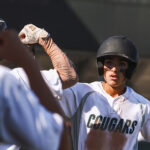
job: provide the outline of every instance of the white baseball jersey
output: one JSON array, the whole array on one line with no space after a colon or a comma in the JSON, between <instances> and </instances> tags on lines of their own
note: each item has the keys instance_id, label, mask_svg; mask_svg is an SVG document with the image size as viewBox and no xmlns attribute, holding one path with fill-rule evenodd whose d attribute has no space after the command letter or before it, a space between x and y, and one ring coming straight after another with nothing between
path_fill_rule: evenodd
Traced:
<instances>
[{"instance_id":1,"label":"white baseball jersey","mask_svg":"<svg viewBox=\"0 0 150 150\"><path fill-rule=\"evenodd\" d=\"M55 69L51 69L49 70L42 70L41 73L45 81L49 87L53 94L55 98L60 99L62 95L62 86L60 78L56 70ZM23 85L27 87L30 87L28 78L25 72L22 68L16 68L10 71L20 82L22 82Z\"/></svg>"},{"instance_id":2,"label":"white baseball jersey","mask_svg":"<svg viewBox=\"0 0 150 150\"><path fill-rule=\"evenodd\" d=\"M130 87L126 87L126 92L122 95L121 95L116 98L111 97L110 95L105 92L102 86L101 82L94 82L89 84L85 83L78 83L74 86L65 90L64 90L62 99L60 102L60 104L67 116L72 119L76 116L75 127L74 129L76 133L74 138L78 137L77 141L75 138L76 145L77 145L75 149L84 150L84 145L87 135L92 128L97 129L99 128L103 130L111 131L115 131L126 134L127 140L123 150L137 150L138 146L137 141L137 137L140 130L145 139L150 140L150 102L145 98L138 94L132 89ZM84 109L79 109L82 108Z\"/></svg>"},{"instance_id":3,"label":"white baseball jersey","mask_svg":"<svg viewBox=\"0 0 150 150\"><path fill-rule=\"evenodd\" d=\"M58 150L61 137L61 135L63 128L63 119L58 114L54 114L46 110L40 103L38 99L31 89L23 87L25 86L11 74L9 69L2 66L0 66L0 122L0 141L9 144L14 144L19 145L21 144L32 150ZM0 150L6 149L11 150L17 149L19 148L14 145L4 145L0 144Z\"/></svg>"}]
</instances>

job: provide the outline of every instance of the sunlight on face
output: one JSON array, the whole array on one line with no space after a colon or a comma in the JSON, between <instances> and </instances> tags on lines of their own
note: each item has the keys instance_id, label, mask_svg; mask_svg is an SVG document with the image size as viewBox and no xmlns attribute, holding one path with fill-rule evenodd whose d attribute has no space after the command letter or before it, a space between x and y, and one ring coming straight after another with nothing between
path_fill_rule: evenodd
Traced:
<instances>
[{"instance_id":1,"label":"sunlight on face","mask_svg":"<svg viewBox=\"0 0 150 150\"><path fill-rule=\"evenodd\" d=\"M126 80L125 73L128 68L128 63L124 58L117 56L107 56L106 58L105 56L104 63L104 78L107 83L112 87L117 87L124 86L126 82Z\"/></svg>"}]
</instances>

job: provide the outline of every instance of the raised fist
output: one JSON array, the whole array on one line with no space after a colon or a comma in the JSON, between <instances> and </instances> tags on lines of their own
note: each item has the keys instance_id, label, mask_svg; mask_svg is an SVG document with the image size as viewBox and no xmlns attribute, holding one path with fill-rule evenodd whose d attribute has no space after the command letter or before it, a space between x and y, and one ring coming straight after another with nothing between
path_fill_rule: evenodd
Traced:
<instances>
[{"instance_id":1,"label":"raised fist","mask_svg":"<svg viewBox=\"0 0 150 150\"><path fill-rule=\"evenodd\" d=\"M45 39L48 38L50 36L48 32L43 29L39 28L32 24L29 24L25 25L23 29L20 31L19 36L20 40L25 44L33 44L38 43L40 37L41 38Z\"/></svg>"}]
</instances>

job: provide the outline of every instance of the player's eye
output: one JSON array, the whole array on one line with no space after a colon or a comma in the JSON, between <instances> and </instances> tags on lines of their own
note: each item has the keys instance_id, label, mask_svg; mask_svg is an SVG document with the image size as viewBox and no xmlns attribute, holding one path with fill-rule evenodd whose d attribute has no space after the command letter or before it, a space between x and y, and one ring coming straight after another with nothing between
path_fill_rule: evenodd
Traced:
<instances>
[{"instance_id":1,"label":"player's eye","mask_svg":"<svg viewBox=\"0 0 150 150\"><path fill-rule=\"evenodd\" d=\"M112 61L108 59L109 60L105 60L104 63L104 65L109 68L112 68L113 66L113 62Z\"/></svg>"},{"instance_id":2,"label":"player's eye","mask_svg":"<svg viewBox=\"0 0 150 150\"><path fill-rule=\"evenodd\" d=\"M122 69L127 69L128 67L128 63L126 61L122 61L119 63L119 67Z\"/></svg>"}]
</instances>

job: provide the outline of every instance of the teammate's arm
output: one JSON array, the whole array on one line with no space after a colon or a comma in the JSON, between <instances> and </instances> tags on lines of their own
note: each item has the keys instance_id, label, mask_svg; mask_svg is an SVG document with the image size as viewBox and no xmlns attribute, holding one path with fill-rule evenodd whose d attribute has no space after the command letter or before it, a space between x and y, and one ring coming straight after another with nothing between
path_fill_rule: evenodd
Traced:
<instances>
[{"instance_id":1,"label":"teammate's arm","mask_svg":"<svg viewBox=\"0 0 150 150\"><path fill-rule=\"evenodd\" d=\"M64 125L63 124L63 120L61 116L55 113L55 114L52 113L42 108L44 107L40 104L38 99L32 91L28 88L24 88L24 85L20 82L9 72L8 68L7 68L0 66L1 75L0 76L0 112L0 142L3 142L3 147L5 142L5 144L15 144L22 147L26 149L43 150L51 150L49 149L57 150L61 141L62 134ZM12 146L11 148L9 147L8 149L12 149ZM17 146L15 150L19 148Z\"/></svg>"},{"instance_id":2,"label":"teammate's arm","mask_svg":"<svg viewBox=\"0 0 150 150\"><path fill-rule=\"evenodd\" d=\"M100 130L92 129L87 136L86 143L85 141L85 146L87 149L88 150L122 150L124 146L127 139L125 135L125 134L120 133L116 132L103 131L99 129Z\"/></svg>"},{"instance_id":3,"label":"teammate's arm","mask_svg":"<svg viewBox=\"0 0 150 150\"><path fill-rule=\"evenodd\" d=\"M63 116L64 115L58 103L53 96L51 92L44 81L39 70L39 67L35 60L33 58L27 47L24 46L20 41L16 33L17 32L10 30L12 31L5 31L0 33L0 57L8 60L18 65L23 68L28 76L31 87L35 93L36 93L40 100L41 104L42 104L49 110L53 112L56 112Z\"/></svg>"},{"instance_id":4,"label":"teammate's arm","mask_svg":"<svg viewBox=\"0 0 150 150\"><path fill-rule=\"evenodd\" d=\"M57 71L59 75L62 82L62 85L63 89L73 86L78 80L78 78L75 70L73 66L71 61L68 58L64 52L57 46L53 40L49 35L44 29L41 29L31 24L29 24L24 27L19 34L19 36L22 42L26 44L31 44L38 43L43 47L45 51L48 55L51 60L54 67Z\"/></svg>"}]
</instances>

